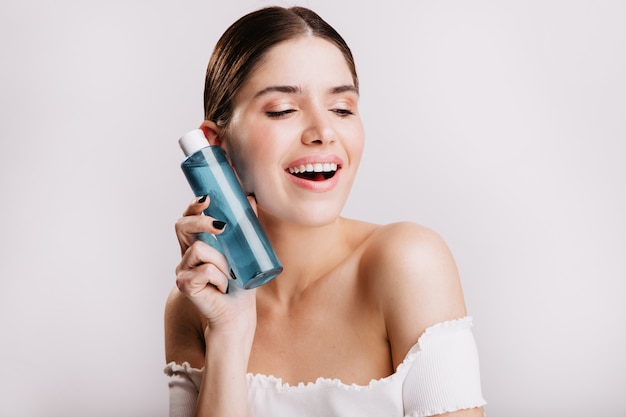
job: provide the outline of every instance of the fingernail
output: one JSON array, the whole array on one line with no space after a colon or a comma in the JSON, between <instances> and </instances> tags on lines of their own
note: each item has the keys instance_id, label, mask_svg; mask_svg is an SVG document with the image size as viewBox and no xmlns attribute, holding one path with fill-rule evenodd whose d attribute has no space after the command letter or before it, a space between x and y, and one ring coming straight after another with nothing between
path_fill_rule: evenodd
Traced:
<instances>
[{"instance_id":1,"label":"fingernail","mask_svg":"<svg viewBox=\"0 0 626 417\"><path fill-rule=\"evenodd\" d=\"M203 196L198 199L198 203L202 204L203 203L206 201L207 197L207 195L205 195Z\"/></svg>"},{"instance_id":2,"label":"fingernail","mask_svg":"<svg viewBox=\"0 0 626 417\"><path fill-rule=\"evenodd\" d=\"M221 230L225 227L226 223L222 221L216 220L214 220L212 224L215 229Z\"/></svg>"}]
</instances>

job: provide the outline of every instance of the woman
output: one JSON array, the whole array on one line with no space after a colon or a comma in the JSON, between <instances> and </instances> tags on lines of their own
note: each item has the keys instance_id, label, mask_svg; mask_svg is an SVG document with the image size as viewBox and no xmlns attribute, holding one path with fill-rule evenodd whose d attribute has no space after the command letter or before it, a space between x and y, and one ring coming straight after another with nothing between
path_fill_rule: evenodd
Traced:
<instances>
[{"instance_id":1,"label":"woman","mask_svg":"<svg viewBox=\"0 0 626 417\"><path fill-rule=\"evenodd\" d=\"M252 291L229 285L228 263L220 253L194 237L198 232L219 233L230 225L201 214L212 203L204 197L193 201L175 226L183 257L177 268L177 285L167 301L165 317L167 373L170 377L170 415L225 416L421 416L441 414L458 417L481 416L484 402L481 395L476 350L454 261L442 239L431 231L409 222L381 226L340 217L363 151L364 135L358 110L359 86L352 54L340 35L318 16L308 9L271 7L248 14L233 24L219 40L208 66L205 89L205 120L201 126L209 143L224 148L255 206L260 220L285 269L277 278Z\"/></svg>"}]
</instances>

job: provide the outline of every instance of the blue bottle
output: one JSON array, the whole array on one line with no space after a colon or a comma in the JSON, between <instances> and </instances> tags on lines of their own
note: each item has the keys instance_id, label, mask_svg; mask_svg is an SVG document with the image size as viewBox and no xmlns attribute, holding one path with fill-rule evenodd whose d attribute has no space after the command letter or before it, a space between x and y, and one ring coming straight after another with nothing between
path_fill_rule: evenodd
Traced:
<instances>
[{"instance_id":1,"label":"blue bottle","mask_svg":"<svg viewBox=\"0 0 626 417\"><path fill-rule=\"evenodd\" d=\"M231 275L240 286L246 289L258 287L276 277L283 269L244 192L221 148L217 146L210 146L202 130L196 129L179 138L179 144L187 157L182 163L181 167L196 197L208 195L210 199L209 207L203 213L218 220L226 222L226 226L222 234L201 236L203 240L215 247L215 238L231 269Z\"/></svg>"}]
</instances>

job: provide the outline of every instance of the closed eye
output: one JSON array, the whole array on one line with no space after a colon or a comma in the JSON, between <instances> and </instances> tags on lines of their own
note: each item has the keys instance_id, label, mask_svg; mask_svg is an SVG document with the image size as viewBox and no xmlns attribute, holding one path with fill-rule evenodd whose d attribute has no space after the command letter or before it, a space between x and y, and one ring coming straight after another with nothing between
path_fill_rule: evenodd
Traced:
<instances>
[{"instance_id":1,"label":"closed eye","mask_svg":"<svg viewBox=\"0 0 626 417\"><path fill-rule=\"evenodd\" d=\"M341 117L346 117L354 114L355 113L348 109L332 109L331 111L335 113Z\"/></svg>"},{"instance_id":2,"label":"closed eye","mask_svg":"<svg viewBox=\"0 0 626 417\"><path fill-rule=\"evenodd\" d=\"M268 111L267 110L266 115L271 118L278 118L283 117L295 112L297 110L293 109L286 109L288 110L276 111Z\"/></svg>"}]
</instances>

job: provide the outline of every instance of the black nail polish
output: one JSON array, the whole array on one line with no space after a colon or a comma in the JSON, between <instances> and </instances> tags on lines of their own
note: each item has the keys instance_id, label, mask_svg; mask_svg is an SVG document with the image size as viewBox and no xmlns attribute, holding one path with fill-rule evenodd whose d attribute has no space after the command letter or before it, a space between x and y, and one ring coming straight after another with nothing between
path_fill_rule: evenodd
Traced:
<instances>
[{"instance_id":1,"label":"black nail polish","mask_svg":"<svg viewBox=\"0 0 626 417\"><path fill-rule=\"evenodd\" d=\"M203 203L206 201L207 197L207 195L205 195L203 196L198 199L198 203L202 204Z\"/></svg>"},{"instance_id":2,"label":"black nail polish","mask_svg":"<svg viewBox=\"0 0 626 417\"><path fill-rule=\"evenodd\" d=\"M216 229L221 230L225 227L226 223L222 221L216 220L214 220L212 224Z\"/></svg>"}]
</instances>

